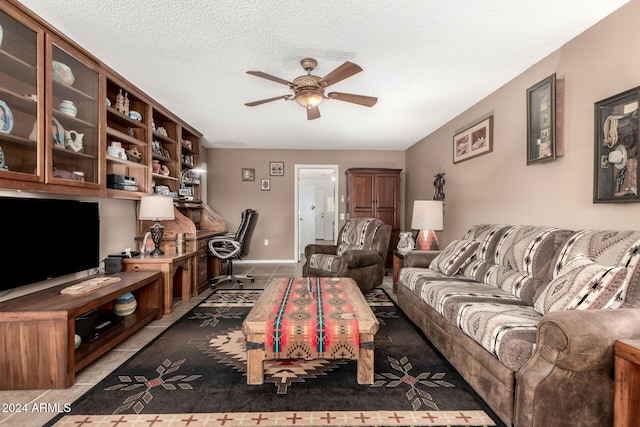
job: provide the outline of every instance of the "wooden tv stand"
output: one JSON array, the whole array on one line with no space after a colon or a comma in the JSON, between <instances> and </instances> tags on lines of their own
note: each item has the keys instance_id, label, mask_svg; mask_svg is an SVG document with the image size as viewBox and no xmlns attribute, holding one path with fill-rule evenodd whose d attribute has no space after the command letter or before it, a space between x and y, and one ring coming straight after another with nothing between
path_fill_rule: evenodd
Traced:
<instances>
[{"instance_id":1,"label":"wooden tv stand","mask_svg":"<svg viewBox=\"0 0 640 427\"><path fill-rule=\"evenodd\" d=\"M68 388L75 382L75 374L151 321L162 317L162 278L160 272L133 272L115 274L121 281L78 295L60 294L62 289L90 278L80 279L0 303L0 359L3 365L3 373L0 377L0 390ZM98 308L112 310L115 299L127 292L132 292L137 300L137 310L124 318L124 323L92 342L82 344L75 350L75 318Z\"/></svg>"}]
</instances>

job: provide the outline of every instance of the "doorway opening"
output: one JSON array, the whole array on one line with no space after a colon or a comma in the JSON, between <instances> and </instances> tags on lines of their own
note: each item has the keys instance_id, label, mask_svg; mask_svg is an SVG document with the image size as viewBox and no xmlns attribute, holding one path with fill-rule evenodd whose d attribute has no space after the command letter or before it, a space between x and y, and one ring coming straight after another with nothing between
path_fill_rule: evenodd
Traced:
<instances>
[{"instance_id":1,"label":"doorway opening","mask_svg":"<svg viewBox=\"0 0 640 427\"><path fill-rule=\"evenodd\" d=\"M295 209L294 254L297 261L304 260L304 249L308 244L317 243L335 243L338 231L338 165L295 165L295 188L294 203Z\"/></svg>"}]
</instances>

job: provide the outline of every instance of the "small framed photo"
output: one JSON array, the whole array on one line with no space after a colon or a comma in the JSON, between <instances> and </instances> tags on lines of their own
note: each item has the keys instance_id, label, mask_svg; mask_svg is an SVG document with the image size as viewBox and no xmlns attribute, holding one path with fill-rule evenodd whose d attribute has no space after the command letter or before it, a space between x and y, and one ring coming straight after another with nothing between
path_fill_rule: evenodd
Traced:
<instances>
[{"instance_id":1,"label":"small framed photo","mask_svg":"<svg viewBox=\"0 0 640 427\"><path fill-rule=\"evenodd\" d=\"M242 181L255 181L255 169L253 168L243 168L242 171Z\"/></svg>"},{"instance_id":2,"label":"small framed photo","mask_svg":"<svg viewBox=\"0 0 640 427\"><path fill-rule=\"evenodd\" d=\"M492 132L493 120L493 116L489 116L481 121L465 129L454 135L453 140L453 162L457 163L491 152L493 148L493 137Z\"/></svg>"},{"instance_id":3,"label":"small framed photo","mask_svg":"<svg viewBox=\"0 0 640 427\"><path fill-rule=\"evenodd\" d=\"M553 74L527 89L527 165L535 162L556 159L556 75Z\"/></svg>"},{"instance_id":4,"label":"small framed photo","mask_svg":"<svg viewBox=\"0 0 640 427\"><path fill-rule=\"evenodd\" d=\"M283 176L284 174L284 162L270 162L270 175L273 176Z\"/></svg>"},{"instance_id":5,"label":"small framed photo","mask_svg":"<svg viewBox=\"0 0 640 427\"><path fill-rule=\"evenodd\" d=\"M269 191L270 189L270 179L262 179L261 182L261 190L264 191Z\"/></svg>"}]
</instances>

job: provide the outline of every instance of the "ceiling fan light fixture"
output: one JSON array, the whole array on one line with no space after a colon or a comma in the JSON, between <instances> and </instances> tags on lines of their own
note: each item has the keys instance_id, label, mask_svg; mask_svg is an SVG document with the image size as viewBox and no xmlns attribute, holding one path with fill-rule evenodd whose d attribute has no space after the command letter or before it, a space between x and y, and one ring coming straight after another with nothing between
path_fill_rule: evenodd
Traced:
<instances>
[{"instance_id":1,"label":"ceiling fan light fixture","mask_svg":"<svg viewBox=\"0 0 640 427\"><path fill-rule=\"evenodd\" d=\"M296 97L296 101L301 105L306 108L308 108L319 105L323 99L323 94L316 90L307 90L298 92Z\"/></svg>"}]
</instances>

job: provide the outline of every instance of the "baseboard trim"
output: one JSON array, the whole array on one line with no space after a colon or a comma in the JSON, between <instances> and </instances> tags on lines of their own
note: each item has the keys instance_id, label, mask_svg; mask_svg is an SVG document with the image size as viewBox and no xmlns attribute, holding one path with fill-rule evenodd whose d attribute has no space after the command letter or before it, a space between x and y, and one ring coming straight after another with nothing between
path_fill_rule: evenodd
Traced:
<instances>
[{"instance_id":1,"label":"baseboard trim","mask_svg":"<svg viewBox=\"0 0 640 427\"><path fill-rule=\"evenodd\" d=\"M288 263L296 263L301 262L294 259L291 259L287 260L233 260L233 263L237 265L238 264L268 264L279 263L283 264Z\"/></svg>"}]
</instances>

